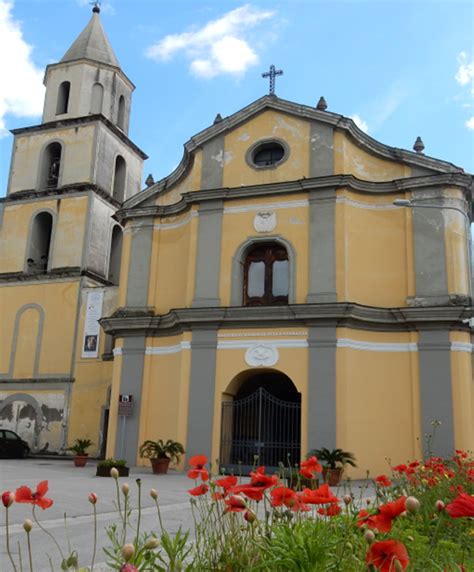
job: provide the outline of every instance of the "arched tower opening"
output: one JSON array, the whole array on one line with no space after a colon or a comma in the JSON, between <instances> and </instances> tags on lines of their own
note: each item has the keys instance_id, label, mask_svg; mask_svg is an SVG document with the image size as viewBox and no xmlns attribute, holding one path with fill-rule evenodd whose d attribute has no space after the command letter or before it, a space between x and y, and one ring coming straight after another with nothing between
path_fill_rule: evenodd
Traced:
<instances>
[{"instance_id":1,"label":"arched tower opening","mask_svg":"<svg viewBox=\"0 0 474 572\"><path fill-rule=\"evenodd\" d=\"M97 82L92 86L91 105L91 114L98 114L102 113L103 104L104 90L103 85Z\"/></svg>"},{"instance_id":2,"label":"arched tower opening","mask_svg":"<svg viewBox=\"0 0 474 572\"><path fill-rule=\"evenodd\" d=\"M51 240L53 225L53 217L51 213L47 212L41 212L34 217L31 228L27 254L27 263L26 268L28 273L44 273L47 271L50 254Z\"/></svg>"},{"instance_id":3,"label":"arched tower opening","mask_svg":"<svg viewBox=\"0 0 474 572\"><path fill-rule=\"evenodd\" d=\"M121 261L122 250L123 234L121 228L116 224L113 229L110 246L109 265L107 278L112 284L117 285L119 284Z\"/></svg>"},{"instance_id":4,"label":"arched tower opening","mask_svg":"<svg viewBox=\"0 0 474 572\"><path fill-rule=\"evenodd\" d=\"M121 203L124 201L125 193L126 171L126 164L124 159L121 155L117 155L115 163L114 175L113 188L113 198Z\"/></svg>"},{"instance_id":5,"label":"arched tower opening","mask_svg":"<svg viewBox=\"0 0 474 572\"><path fill-rule=\"evenodd\" d=\"M70 87L71 85L69 81L63 81L59 87L58 94L56 111L56 115L65 114L68 112L70 92Z\"/></svg>"},{"instance_id":6,"label":"arched tower opening","mask_svg":"<svg viewBox=\"0 0 474 572\"><path fill-rule=\"evenodd\" d=\"M59 180L62 152L62 148L61 144L57 142L53 142L44 149L41 160L39 184L40 189L51 188L55 188L59 185Z\"/></svg>"}]
</instances>

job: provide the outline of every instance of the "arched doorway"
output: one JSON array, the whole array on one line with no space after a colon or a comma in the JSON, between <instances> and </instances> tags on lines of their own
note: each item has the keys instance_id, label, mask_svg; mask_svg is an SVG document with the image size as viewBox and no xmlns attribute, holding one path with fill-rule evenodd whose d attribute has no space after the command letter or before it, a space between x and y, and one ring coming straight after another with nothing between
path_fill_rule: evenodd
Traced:
<instances>
[{"instance_id":1,"label":"arched doorway","mask_svg":"<svg viewBox=\"0 0 474 572\"><path fill-rule=\"evenodd\" d=\"M232 381L222 403L220 458L220 465L227 470L246 471L257 464L269 467L278 467L281 462L286 466L300 462L301 424L301 395L289 377L280 372L267 370L263 372L245 372Z\"/></svg>"}]
</instances>

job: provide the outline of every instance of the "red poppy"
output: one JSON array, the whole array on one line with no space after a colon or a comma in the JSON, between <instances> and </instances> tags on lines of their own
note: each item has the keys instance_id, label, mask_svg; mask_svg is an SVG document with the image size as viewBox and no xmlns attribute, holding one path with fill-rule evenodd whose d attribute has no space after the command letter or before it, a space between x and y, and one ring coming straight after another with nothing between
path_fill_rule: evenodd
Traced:
<instances>
[{"instance_id":1,"label":"red poppy","mask_svg":"<svg viewBox=\"0 0 474 572\"><path fill-rule=\"evenodd\" d=\"M234 493L242 493L251 500L260 501L263 499L264 489L260 487L253 486L250 484L244 484L242 485L238 485L230 489L229 492Z\"/></svg>"},{"instance_id":2,"label":"red poppy","mask_svg":"<svg viewBox=\"0 0 474 572\"><path fill-rule=\"evenodd\" d=\"M227 499L225 500L226 506L226 512L242 512L247 510L247 506L245 500L242 496L238 495L232 495Z\"/></svg>"},{"instance_id":3,"label":"red poppy","mask_svg":"<svg viewBox=\"0 0 474 572\"><path fill-rule=\"evenodd\" d=\"M120 568L120 572L139 572L138 568L136 568L133 564L127 563Z\"/></svg>"},{"instance_id":4,"label":"red poppy","mask_svg":"<svg viewBox=\"0 0 474 572\"><path fill-rule=\"evenodd\" d=\"M196 479L200 477L203 481L207 481L209 478L209 472L203 467L208 463L208 458L204 455L194 455L189 461L189 465L194 468L188 471L187 476L192 479Z\"/></svg>"},{"instance_id":5,"label":"red poppy","mask_svg":"<svg viewBox=\"0 0 474 572\"><path fill-rule=\"evenodd\" d=\"M407 497L403 496L398 499L380 506L379 509L380 514L392 520L397 517L401 514L406 511L406 498Z\"/></svg>"},{"instance_id":6,"label":"red poppy","mask_svg":"<svg viewBox=\"0 0 474 572\"><path fill-rule=\"evenodd\" d=\"M460 456L462 458L466 458L468 457L468 453L462 450L460 450L456 449L455 451L456 455Z\"/></svg>"},{"instance_id":7,"label":"red poppy","mask_svg":"<svg viewBox=\"0 0 474 572\"><path fill-rule=\"evenodd\" d=\"M260 487L266 489L276 485L278 481L278 477L275 475L270 476L265 474L265 466L259 466L255 472L250 472L251 481L250 482L251 486L256 487Z\"/></svg>"},{"instance_id":8,"label":"red poppy","mask_svg":"<svg viewBox=\"0 0 474 572\"><path fill-rule=\"evenodd\" d=\"M15 494L15 498L16 502L21 503L30 503L38 506L43 509L47 509L53 505L53 500L45 497L45 495L48 491L48 481L46 480L40 482L37 486L36 491L33 493L31 489L26 486L22 486L17 489Z\"/></svg>"},{"instance_id":9,"label":"red poppy","mask_svg":"<svg viewBox=\"0 0 474 572\"><path fill-rule=\"evenodd\" d=\"M210 487L206 484L202 484L192 489L188 490L188 493L192 495L193 496L199 496L203 495L207 493Z\"/></svg>"},{"instance_id":10,"label":"red poppy","mask_svg":"<svg viewBox=\"0 0 474 572\"><path fill-rule=\"evenodd\" d=\"M318 509L317 512L322 515L325 516L337 516L341 511L341 507L337 504L332 504L327 507L323 507Z\"/></svg>"},{"instance_id":11,"label":"red poppy","mask_svg":"<svg viewBox=\"0 0 474 572\"><path fill-rule=\"evenodd\" d=\"M385 475L380 475L375 478L376 483L380 486L383 487L388 487L392 485L392 483L389 478Z\"/></svg>"},{"instance_id":12,"label":"red poppy","mask_svg":"<svg viewBox=\"0 0 474 572\"><path fill-rule=\"evenodd\" d=\"M5 491L2 495L2 501L3 505L5 508L9 508L13 503L15 499L15 495L11 492L9 491Z\"/></svg>"},{"instance_id":13,"label":"red poppy","mask_svg":"<svg viewBox=\"0 0 474 572\"><path fill-rule=\"evenodd\" d=\"M307 504L305 502L303 493L299 493L298 492L295 500L295 504L291 507L291 511L294 512L306 512L311 510L311 507Z\"/></svg>"},{"instance_id":14,"label":"red poppy","mask_svg":"<svg viewBox=\"0 0 474 572\"><path fill-rule=\"evenodd\" d=\"M396 562L398 562L402 570L405 571L409 563L409 557L405 546L400 542L392 540L388 540L384 541L376 542L371 545L366 557L366 563L372 565L378 570L382 572L395 572L396 568L395 569Z\"/></svg>"},{"instance_id":15,"label":"red poppy","mask_svg":"<svg viewBox=\"0 0 474 572\"><path fill-rule=\"evenodd\" d=\"M315 477L317 473L322 473L322 467L315 456L313 456L306 460L307 461L302 461L300 467L300 474L307 479L311 479Z\"/></svg>"},{"instance_id":16,"label":"red poppy","mask_svg":"<svg viewBox=\"0 0 474 572\"><path fill-rule=\"evenodd\" d=\"M394 471L400 473L405 473L407 469L407 465L403 464L401 464L394 467L393 468Z\"/></svg>"},{"instance_id":17,"label":"red poppy","mask_svg":"<svg viewBox=\"0 0 474 572\"><path fill-rule=\"evenodd\" d=\"M215 483L218 486L223 488L225 493L226 494L233 486L237 485L238 480L236 476L232 475L227 476L227 477L216 480Z\"/></svg>"},{"instance_id":18,"label":"red poppy","mask_svg":"<svg viewBox=\"0 0 474 572\"><path fill-rule=\"evenodd\" d=\"M293 507L297 502L297 495L295 491L291 489L284 486L278 486L273 489L270 494L271 496L271 506L276 507L284 505L289 508Z\"/></svg>"},{"instance_id":19,"label":"red poppy","mask_svg":"<svg viewBox=\"0 0 474 572\"><path fill-rule=\"evenodd\" d=\"M339 499L333 495L327 483L325 483L317 489L313 490L308 489L304 489L303 494L304 502L310 504L321 504L338 503Z\"/></svg>"},{"instance_id":20,"label":"red poppy","mask_svg":"<svg viewBox=\"0 0 474 572\"><path fill-rule=\"evenodd\" d=\"M359 528L365 525L369 528L374 529L378 529L378 525L377 518L378 515L369 513L367 510L363 509L359 511L357 517L357 521L356 523Z\"/></svg>"},{"instance_id":21,"label":"red poppy","mask_svg":"<svg viewBox=\"0 0 474 572\"><path fill-rule=\"evenodd\" d=\"M452 518L474 517L474 497L469 495L465 493L462 493L446 506L446 510Z\"/></svg>"}]
</instances>

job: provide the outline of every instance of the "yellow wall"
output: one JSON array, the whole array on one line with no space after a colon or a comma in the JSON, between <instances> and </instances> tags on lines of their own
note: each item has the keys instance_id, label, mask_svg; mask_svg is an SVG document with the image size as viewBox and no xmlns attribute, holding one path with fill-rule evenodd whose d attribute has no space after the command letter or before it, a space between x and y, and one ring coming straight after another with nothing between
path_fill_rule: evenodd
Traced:
<instances>
[{"instance_id":1,"label":"yellow wall","mask_svg":"<svg viewBox=\"0 0 474 572\"><path fill-rule=\"evenodd\" d=\"M451 365L454 429L455 445L456 449L471 450L474 448L474 384L472 368L472 354L468 351L451 351ZM470 334L467 332L451 332L450 337L451 342L461 343L469 345L471 343Z\"/></svg>"}]
</instances>

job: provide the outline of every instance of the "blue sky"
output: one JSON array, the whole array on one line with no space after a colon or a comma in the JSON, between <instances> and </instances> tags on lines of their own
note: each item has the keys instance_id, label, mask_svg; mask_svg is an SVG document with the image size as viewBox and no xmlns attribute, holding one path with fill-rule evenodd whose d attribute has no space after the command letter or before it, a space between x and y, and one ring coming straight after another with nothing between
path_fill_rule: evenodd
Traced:
<instances>
[{"instance_id":1,"label":"blue sky","mask_svg":"<svg viewBox=\"0 0 474 572\"><path fill-rule=\"evenodd\" d=\"M268 92L268 82L259 76L272 64L284 70L284 76L277 79L277 96L311 106L324 94L330 110L354 118L369 134L385 144L411 149L417 135L421 135L428 155L452 162L474 173L474 63L474 5L473 1L375 1L301 0L240 2L228 0L107 0L102 3L101 20L125 73L136 84L129 137L150 156L144 167L144 179L150 171L157 180L172 171L182 158L182 146L191 136L211 124L217 112L228 116ZM91 6L84 0L0 0L0 196L5 195L12 140L7 129L40 123L42 107L42 72L48 63L58 62L91 17Z\"/></svg>"}]
</instances>

